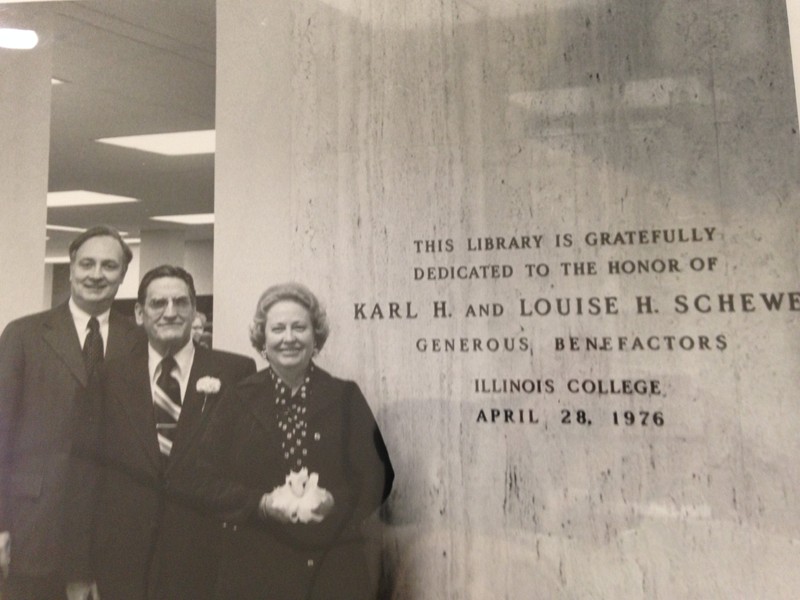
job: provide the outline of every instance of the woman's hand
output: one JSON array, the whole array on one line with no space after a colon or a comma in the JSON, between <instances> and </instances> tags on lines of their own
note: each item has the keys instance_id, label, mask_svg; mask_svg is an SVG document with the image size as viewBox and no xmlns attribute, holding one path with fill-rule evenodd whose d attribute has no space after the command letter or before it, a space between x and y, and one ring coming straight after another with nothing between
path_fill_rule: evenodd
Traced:
<instances>
[{"instance_id":1,"label":"woman's hand","mask_svg":"<svg viewBox=\"0 0 800 600\"><path fill-rule=\"evenodd\" d=\"M321 521L330 513L334 506L334 497L328 490L321 490L324 494L319 504L312 512L317 517L316 521Z\"/></svg>"},{"instance_id":2,"label":"woman's hand","mask_svg":"<svg viewBox=\"0 0 800 600\"><path fill-rule=\"evenodd\" d=\"M71 582L66 585L66 592L67 600L100 600L100 597L97 584L93 582L85 582Z\"/></svg>"},{"instance_id":3,"label":"woman's hand","mask_svg":"<svg viewBox=\"0 0 800 600\"><path fill-rule=\"evenodd\" d=\"M259 515L263 520L272 519L282 523L289 523L291 520L290 516L282 509L275 506L274 497L275 492L265 493L262 497L259 504Z\"/></svg>"}]
</instances>

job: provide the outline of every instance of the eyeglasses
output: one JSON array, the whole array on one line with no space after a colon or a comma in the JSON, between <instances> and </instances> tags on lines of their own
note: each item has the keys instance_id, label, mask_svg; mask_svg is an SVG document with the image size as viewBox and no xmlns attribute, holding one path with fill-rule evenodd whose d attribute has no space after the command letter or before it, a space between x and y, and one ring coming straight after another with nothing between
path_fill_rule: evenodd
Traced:
<instances>
[{"instance_id":1,"label":"eyeglasses","mask_svg":"<svg viewBox=\"0 0 800 600\"><path fill-rule=\"evenodd\" d=\"M176 312L188 312L193 309L193 304L191 300L188 296L180 296L173 298L164 298L158 297L148 299L146 303L148 309L153 312L160 313L165 311L171 302Z\"/></svg>"}]
</instances>

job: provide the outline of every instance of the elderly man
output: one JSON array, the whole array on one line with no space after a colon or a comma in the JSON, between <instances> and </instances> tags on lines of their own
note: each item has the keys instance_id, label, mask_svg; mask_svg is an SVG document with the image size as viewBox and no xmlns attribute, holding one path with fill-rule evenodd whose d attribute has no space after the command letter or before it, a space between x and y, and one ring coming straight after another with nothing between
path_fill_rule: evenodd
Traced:
<instances>
[{"instance_id":1,"label":"elderly man","mask_svg":"<svg viewBox=\"0 0 800 600\"><path fill-rule=\"evenodd\" d=\"M148 337L124 360L109 360L104 366L102 390L92 414L84 420L96 424L95 441L101 467L99 482L80 487L94 487L95 517L93 571L101 598L112 600L142 600L156 598L166 600L201 600L211 595L214 585L221 524L189 500L172 494L169 483L174 474L195 468L196 446L220 394L229 386L255 371L255 362L250 358L195 345L190 332L196 310L196 293L191 275L180 267L162 265L143 275L134 314Z\"/></svg>"},{"instance_id":2,"label":"elderly man","mask_svg":"<svg viewBox=\"0 0 800 600\"><path fill-rule=\"evenodd\" d=\"M69 301L51 310L21 318L8 324L0 338L0 529L8 577L5 583L4 600L63 600L69 583L70 597L86 596L90 581L89 566L73 560L73 539L68 531L91 520L90 514L65 514L66 479L74 461L73 450L81 425L74 417L97 386L99 368L103 361L127 356L140 332L133 322L109 310L131 259L131 251L115 229L103 225L82 232L69 247L71 292Z\"/></svg>"}]
</instances>

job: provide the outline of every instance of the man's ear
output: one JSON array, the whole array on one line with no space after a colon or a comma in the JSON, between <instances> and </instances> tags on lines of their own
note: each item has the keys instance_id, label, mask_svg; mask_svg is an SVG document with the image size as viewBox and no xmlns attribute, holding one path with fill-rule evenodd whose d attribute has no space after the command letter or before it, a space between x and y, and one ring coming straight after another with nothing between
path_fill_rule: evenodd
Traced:
<instances>
[{"instance_id":1,"label":"man's ear","mask_svg":"<svg viewBox=\"0 0 800 600\"><path fill-rule=\"evenodd\" d=\"M134 307L134 312L137 325L141 326L144 322L143 315L143 309L141 305L137 302Z\"/></svg>"}]
</instances>

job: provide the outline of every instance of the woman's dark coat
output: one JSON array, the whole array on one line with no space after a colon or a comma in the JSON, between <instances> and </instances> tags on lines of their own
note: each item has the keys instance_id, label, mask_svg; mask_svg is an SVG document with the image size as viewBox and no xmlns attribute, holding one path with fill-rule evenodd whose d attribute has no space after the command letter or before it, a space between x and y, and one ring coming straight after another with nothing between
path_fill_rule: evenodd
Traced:
<instances>
[{"instance_id":1,"label":"woman's dark coat","mask_svg":"<svg viewBox=\"0 0 800 600\"><path fill-rule=\"evenodd\" d=\"M356 599L375 597L368 572L361 524L389 494L394 476L386 448L370 409L356 383L335 378L317 367L311 372L310 395L307 405L308 454L304 460L309 472L319 473L319 485L333 494L335 506L321 523L284 523L258 516L258 506L262 495L283 484L290 468L283 455L280 436L276 423L274 385L267 370L246 378L222 398L203 440L200 477L175 483L218 511L225 523L221 567L218 575L217 598L228 600Z\"/></svg>"}]
</instances>

